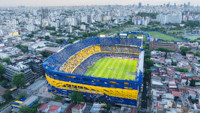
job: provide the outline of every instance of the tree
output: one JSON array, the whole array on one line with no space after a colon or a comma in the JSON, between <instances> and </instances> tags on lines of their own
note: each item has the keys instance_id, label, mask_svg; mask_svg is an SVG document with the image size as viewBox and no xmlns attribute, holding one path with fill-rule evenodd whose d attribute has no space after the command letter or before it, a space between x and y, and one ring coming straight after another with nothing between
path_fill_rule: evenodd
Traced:
<instances>
[{"instance_id":1,"label":"tree","mask_svg":"<svg viewBox=\"0 0 200 113\"><path fill-rule=\"evenodd\" d=\"M195 54L195 56L196 56L200 57L200 52L198 50Z\"/></svg>"},{"instance_id":2,"label":"tree","mask_svg":"<svg viewBox=\"0 0 200 113\"><path fill-rule=\"evenodd\" d=\"M90 37L95 36L97 36L98 32L92 32L88 34Z\"/></svg>"},{"instance_id":3,"label":"tree","mask_svg":"<svg viewBox=\"0 0 200 113\"><path fill-rule=\"evenodd\" d=\"M0 63L0 77L1 79L3 75L6 71L6 70L3 64Z\"/></svg>"},{"instance_id":4,"label":"tree","mask_svg":"<svg viewBox=\"0 0 200 113\"><path fill-rule=\"evenodd\" d=\"M84 102L84 98L82 93L78 92L73 92L70 96L72 102L76 104L78 104L82 102Z\"/></svg>"},{"instance_id":5,"label":"tree","mask_svg":"<svg viewBox=\"0 0 200 113\"><path fill-rule=\"evenodd\" d=\"M174 101L177 101L178 99L177 95L176 97L175 95Z\"/></svg>"},{"instance_id":6,"label":"tree","mask_svg":"<svg viewBox=\"0 0 200 113\"><path fill-rule=\"evenodd\" d=\"M31 108L27 106L22 106L20 109L20 113L33 113Z\"/></svg>"},{"instance_id":7,"label":"tree","mask_svg":"<svg viewBox=\"0 0 200 113\"><path fill-rule=\"evenodd\" d=\"M15 73L13 76L12 84L17 86L18 87L22 87L26 84L25 83L24 73Z\"/></svg>"},{"instance_id":8,"label":"tree","mask_svg":"<svg viewBox=\"0 0 200 113\"><path fill-rule=\"evenodd\" d=\"M73 42L74 41L70 38L67 40L69 44L72 44Z\"/></svg>"},{"instance_id":9,"label":"tree","mask_svg":"<svg viewBox=\"0 0 200 113\"><path fill-rule=\"evenodd\" d=\"M77 93L77 101L76 99L77 103L80 103L84 101L84 98L82 93Z\"/></svg>"},{"instance_id":10,"label":"tree","mask_svg":"<svg viewBox=\"0 0 200 113\"><path fill-rule=\"evenodd\" d=\"M40 103L36 103L36 104L31 107L31 108L27 106L23 106L19 109L20 111L20 113L36 113L37 112L37 108L42 104Z\"/></svg>"},{"instance_id":11,"label":"tree","mask_svg":"<svg viewBox=\"0 0 200 113\"><path fill-rule=\"evenodd\" d=\"M30 35L26 36L31 38L35 35L31 34L28 34Z\"/></svg>"},{"instance_id":12,"label":"tree","mask_svg":"<svg viewBox=\"0 0 200 113\"><path fill-rule=\"evenodd\" d=\"M177 66L177 62L172 62L173 67L174 66Z\"/></svg>"},{"instance_id":13,"label":"tree","mask_svg":"<svg viewBox=\"0 0 200 113\"><path fill-rule=\"evenodd\" d=\"M166 48L158 48L155 50L164 52L168 52L170 51Z\"/></svg>"},{"instance_id":14,"label":"tree","mask_svg":"<svg viewBox=\"0 0 200 113\"><path fill-rule=\"evenodd\" d=\"M149 49L149 44L143 44L143 48L145 49ZM145 52L146 52L146 51L145 50Z\"/></svg>"},{"instance_id":15,"label":"tree","mask_svg":"<svg viewBox=\"0 0 200 113\"><path fill-rule=\"evenodd\" d=\"M145 62L146 67L149 68L154 65L153 61L148 58L146 58L144 62Z\"/></svg>"},{"instance_id":16,"label":"tree","mask_svg":"<svg viewBox=\"0 0 200 113\"><path fill-rule=\"evenodd\" d=\"M145 50L145 58L150 58L151 56L151 51L147 50L146 52Z\"/></svg>"},{"instance_id":17,"label":"tree","mask_svg":"<svg viewBox=\"0 0 200 113\"><path fill-rule=\"evenodd\" d=\"M26 52L28 51L28 46L20 45L16 45L17 49L18 48L25 53Z\"/></svg>"},{"instance_id":18,"label":"tree","mask_svg":"<svg viewBox=\"0 0 200 113\"><path fill-rule=\"evenodd\" d=\"M20 93L18 97L18 99L19 99L27 97L27 93L24 91L20 92Z\"/></svg>"},{"instance_id":19,"label":"tree","mask_svg":"<svg viewBox=\"0 0 200 113\"><path fill-rule=\"evenodd\" d=\"M186 21L188 22L183 22L183 24L186 24L184 25L192 28L200 26L200 22L198 21Z\"/></svg>"},{"instance_id":20,"label":"tree","mask_svg":"<svg viewBox=\"0 0 200 113\"><path fill-rule=\"evenodd\" d=\"M50 35L55 36L57 35L57 32L51 32Z\"/></svg>"},{"instance_id":21,"label":"tree","mask_svg":"<svg viewBox=\"0 0 200 113\"><path fill-rule=\"evenodd\" d=\"M188 85L188 80L187 78L186 85Z\"/></svg>"},{"instance_id":22,"label":"tree","mask_svg":"<svg viewBox=\"0 0 200 113\"><path fill-rule=\"evenodd\" d=\"M101 103L106 104L106 109L109 110L110 110L111 106L112 107L111 103L104 99L101 99L97 101L99 102L97 103Z\"/></svg>"},{"instance_id":23,"label":"tree","mask_svg":"<svg viewBox=\"0 0 200 113\"><path fill-rule=\"evenodd\" d=\"M190 71L186 68L180 68L178 67L174 69L177 71L183 72L187 72Z\"/></svg>"},{"instance_id":24,"label":"tree","mask_svg":"<svg viewBox=\"0 0 200 113\"><path fill-rule=\"evenodd\" d=\"M57 38L56 43L61 44L66 41L64 40L66 39L58 39Z\"/></svg>"},{"instance_id":25,"label":"tree","mask_svg":"<svg viewBox=\"0 0 200 113\"><path fill-rule=\"evenodd\" d=\"M44 28L47 30L51 30L55 31L57 29L55 27L47 26Z\"/></svg>"},{"instance_id":26,"label":"tree","mask_svg":"<svg viewBox=\"0 0 200 113\"><path fill-rule=\"evenodd\" d=\"M182 46L180 48L180 53L185 56L188 51L190 51L190 49L186 47Z\"/></svg>"},{"instance_id":27,"label":"tree","mask_svg":"<svg viewBox=\"0 0 200 113\"><path fill-rule=\"evenodd\" d=\"M8 101L12 99L12 96L10 91L8 90L6 90L4 94L1 96L7 101Z\"/></svg>"},{"instance_id":28,"label":"tree","mask_svg":"<svg viewBox=\"0 0 200 113\"><path fill-rule=\"evenodd\" d=\"M190 86L196 87L194 86L196 86L195 83L196 82L193 78L190 82Z\"/></svg>"},{"instance_id":29,"label":"tree","mask_svg":"<svg viewBox=\"0 0 200 113\"><path fill-rule=\"evenodd\" d=\"M2 61L7 63L8 64L12 63L11 62L10 58L3 58Z\"/></svg>"},{"instance_id":30,"label":"tree","mask_svg":"<svg viewBox=\"0 0 200 113\"><path fill-rule=\"evenodd\" d=\"M1 82L0 81L0 85L3 87L6 87L8 83L8 81L4 80Z\"/></svg>"},{"instance_id":31,"label":"tree","mask_svg":"<svg viewBox=\"0 0 200 113\"><path fill-rule=\"evenodd\" d=\"M51 54L52 56L52 53L45 51L44 51L39 52L43 55L42 56L46 58L50 56Z\"/></svg>"},{"instance_id":32,"label":"tree","mask_svg":"<svg viewBox=\"0 0 200 113\"><path fill-rule=\"evenodd\" d=\"M111 110L109 109L113 106L109 103L106 104L106 109L109 110Z\"/></svg>"},{"instance_id":33,"label":"tree","mask_svg":"<svg viewBox=\"0 0 200 113\"><path fill-rule=\"evenodd\" d=\"M167 51L165 54L165 60L167 57Z\"/></svg>"},{"instance_id":34,"label":"tree","mask_svg":"<svg viewBox=\"0 0 200 113\"><path fill-rule=\"evenodd\" d=\"M144 79L149 80L151 79L151 69L145 69L144 74Z\"/></svg>"},{"instance_id":35,"label":"tree","mask_svg":"<svg viewBox=\"0 0 200 113\"><path fill-rule=\"evenodd\" d=\"M40 39L44 39L45 38L41 36L37 37Z\"/></svg>"},{"instance_id":36,"label":"tree","mask_svg":"<svg viewBox=\"0 0 200 113\"><path fill-rule=\"evenodd\" d=\"M49 36L45 36L45 40L49 41L50 39L50 37Z\"/></svg>"},{"instance_id":37,"label":"tree","mask_svg":"<svg viewBox=\"0 0 200 113\"><path fill-rule=\"evenodd\" d=\"M189 54L194 54L194 52L190 51L185 52Z\"/></svg>"},{"instance_id":38,"label":"tree","mask_svg":"<svg viewBox=\"0 0 200 113\"><path fill-rule=\"evenodd\" d=\"M64 99L60 96L55 96L54 100L62 101L60 100Z\"/></svg>"},{"instance_id":39,"label":"tree","mask_svg":"<svg viewBox=\"0 0 200 113\"><path fill-rule=\"evenodd\" d=\"M88 33L84 32L82 33L83 37L86 37L84 38L88 37Z\"/></svg>"}]
</instances>

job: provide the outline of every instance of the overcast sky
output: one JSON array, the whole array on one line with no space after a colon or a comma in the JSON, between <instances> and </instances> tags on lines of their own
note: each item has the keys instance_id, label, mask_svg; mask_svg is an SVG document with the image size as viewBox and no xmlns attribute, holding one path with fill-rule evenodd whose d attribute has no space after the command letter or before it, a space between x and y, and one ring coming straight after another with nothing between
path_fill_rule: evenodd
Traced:
<instances>
[{"instance_id":1,"label":"overcast sky","mask_svg":"<svg viewBox=\"0 0 200 113\"><path fill-rule=\"evenodd\" d=\"M181 4L191 2L191 5L200 5L200 0L0 0L0 7L13 6L17 6L21 5L28 6L70 6L87 5L114 5L119 4L117 5L122 5L139 4L137 3L142 2L143 5L149 4L152 5L158 5L166 3L170 3L172 4L176 3L177 4Z\"/></svg>"}]
</instances>

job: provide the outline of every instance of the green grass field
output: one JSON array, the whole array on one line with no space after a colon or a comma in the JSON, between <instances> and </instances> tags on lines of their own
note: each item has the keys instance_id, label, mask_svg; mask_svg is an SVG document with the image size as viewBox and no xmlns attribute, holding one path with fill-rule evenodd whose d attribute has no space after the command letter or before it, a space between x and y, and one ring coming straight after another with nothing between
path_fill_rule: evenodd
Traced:
<instances>
[{"instance_id":1,"label":"green grass field","mask_svg":"<svg viewBox=\"0 0 200 113\"><path fill-rule=\"evenodd\" d=\"M180 41L180 40L170 36L157 32L146 32L149 34L157 38L164 39L162 40L169 41Z\"/></svg>"},{"instance_id":2,"label":"green grass field","mask_svg":"<svg viewBox=\"0 0 200 113\"><path fill-rule=\"evenodd\" d=\"M169 30L171 31L167 31L167 33L186 33L186 31L182 30Z\"/></svg>"},{"instance_id":3,"label":"green grass field","mask_svg":"<svg viewBox=\"0 0 200 113\"><path fill-rule=\"evenodd\" d=\"M137 35L133 34L130 34L126 37L129 38L137 38Z\"/></svg>"},{"instance_id":4,"label":"green grass field","mask_svg":"<svg viewBox=\"0 0 200 113\"><path fill-rule=\"evenodd\" d=\"M137 36L139 36L139 35L135 35L135 34L129 34L127 37L127 38L137 38ZM143 35L143 38L145 38L143 39L145 41L147 40L147 35ZM140 36L142 36L140 35Z\"/></svg>"},{"instance_id":5,"label":"green grass field","mask_svg":"<svg viewBox=\"0 0 200 113\"><path fill-rule=\"evenodd\" d=\"M98 36L103 35L105 35L107 37L111 37L118 34L120 32L127 33L125 32L136 31L138 30L138 27L134 25L126 25L126 26L114 28L107 30L104 31L99 33Z\"/></svg>"},{"instance_id":6,"label":"green grass field","mask_svg":"<svg viewBox=\"0 0 200 113\"><path fill-rule=\"evenodd\" d=\"M135 74L137 67L137 60L122 59L108 58L102 58L96 62L89 68L85 74L85 75L98 77L105 78L117 79L128 80L135 80Z\"/></svg>"},{"instance_id":7,"label":"green grass field","mask_svg":"<svg viewBox=\"0 0 200 113\"><path fill-rule=\"evenodd\" d=\"M200 36L192 36L188 37L184 37L191 40L196 40L194 39L200 38Z\"/></svg>"}]
</instances>

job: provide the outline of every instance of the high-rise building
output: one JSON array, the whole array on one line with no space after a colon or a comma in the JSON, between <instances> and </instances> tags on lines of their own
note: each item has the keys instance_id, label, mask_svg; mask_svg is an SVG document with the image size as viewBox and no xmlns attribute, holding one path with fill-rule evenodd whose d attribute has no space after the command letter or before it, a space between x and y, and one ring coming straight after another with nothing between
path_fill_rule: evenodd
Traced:
<instances>
[{"instance_id":1,"label":"high-rise building","mask_svg":"<svg viewBox=\"0 0 200 113\"><path fill-rule=\"evenodd\" d=\"M42 12L42 17L43 19L48 17L49 13L49 10L47 9L43 9L42 7L41 12L42 10L41 14Z\"/></svg>"},{"instance_id":2,"label":"high-rise building","mask_svg":"<svg viewBox=\"0 0 200 113\"><path fill-rule=\"evenodd\" d=\"M34 58L31 58L27 59L20 59L19 62L8 65L5 65L6 71L6 72L3 76L7 79L11 81L12 81L13 77L14 74L17 73L24 73L24 78L26 83L31 82L40 77L40 76L44 76L44 70L42 65L42 61L43 60Z\"/></svg>"},{"instance_id":3,"label":"high-rise building","mask_svg":"<svg viewBox=\"0 0 200 113\"><path fill-rule=\"evenodd\" d=\"M43 75L44 75L44 70L42 64L42 60L35 59L31 59L27 61L26 64L29 65L29 66L33 73L34 71L35 74L35 78L37 78Z\"/></svg>"},{"instance_id":4,"label":"high-rise building","mask_svg":"<svg viewBox=\"0 0 200 113\"><path fill-rule=\"evenodd\" d=\"M68 17L68 19L67 17L65 21L67 25L77 26L76 25L78 24L77 19L78 18L72 17Z\"/></svg>"},{"instance_id":5,"label":"high-rise building","mask_svg":"<svg viewBox=\"0 0 200 113\"><path fill-rule=\"evenodd\" d=\"M3 76L7 79L11 81L12 81L13 77L14 74L17 73L24 73L24 78L26 83L27 83L34 80L34 78L35 78L33 73L29 66L27 65L25 65L20 63L15 66L13 65L9 65L5 66L6 70L6 72Z\"/></svg>"},{"instance_id":6,"label":"high-rise building","mask_svg":"<svg viewBox=\"0 0 200 113\"><path fill-rule=\"evenodd\" d=\"M187 6L185 2L184 5L185 8Z\"/></svg>"},{"instance_id":7,"label":"high-rise building","mask_svg":"<svg viewBox=\"0 0 200 113\"><path fill-rule=\"evenodd\" d=\"M157 17L157 22L158 20L161 24L172 23L181 23L182 19L182 13L172 13L168 14L161 14L157 15L156 19Z\"/></svg>"},{"instance_id":8,"label":"high-rise building","mask_svg":"<svg viewBox=\"0 0 200 113\"><path fill-rule=\"evenodd\" d=\"M176 7L176 3L174 3L174 7Z\"/></svg>"},{"instance_id":9,"label":"high-rise building","mask_svg":"<svg viewBox=\"0 0 200 113\"><path fill-rule=\"evenodd\" d=\"M89 16L85 15L81 17L81 22L88 23L88 17Z\"/></svg>"},{"instance_id":10,"label":"high-rise building","mask_svg":"<svg viewBox=\"0 0 200 113\"><path fill-rule=\"evenodd\" d=\"M190 7L190 2L188 2L188 7Z\"/></svg>"},{"instance_id":11,"label":"high-rise building","mask_svg":"<svg viewBox=\"0 0 200 113\"><path fill-rule=\"evenodd\" d=\"M145 17L137 16L132 18L132 22L136 25L142 25L147 26L149 24L150 20L150 18L149 17Z\"/></svg>"},{"instance_id":12,"label":"high-rise building","mask_svg":"<svg viewBox=\"0 0 200 113\"><path fill-rule=\"evenodd\" d=\"M170 7L170 3L169 4L168 2L167 7Z\"/></svg>"},{"instance_id":13,"label":"high-rise building","mask_svg":"<svg viewBox=\"0 0 200 113\"><path fill-rule=\"evenodd\" d=\"M139 1L138 7L141 8L142 7L142 3L140 2Z\"/></svg>"}]
</instances>

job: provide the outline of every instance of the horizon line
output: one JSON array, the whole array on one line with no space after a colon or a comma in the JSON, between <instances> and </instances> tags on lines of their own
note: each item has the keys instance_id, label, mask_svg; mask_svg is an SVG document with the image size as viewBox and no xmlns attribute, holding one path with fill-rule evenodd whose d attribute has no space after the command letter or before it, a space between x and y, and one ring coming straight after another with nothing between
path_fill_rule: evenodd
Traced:
<instances>
[{"instance_id":1,"label":"horizon line","mask_svg":"<svg viewBox=\"0 0 200 113\"><path fill-rule=\"evenodd\" d=\"M5 7L23 7L21 6L26 7L77 7L86 6L84 7L89 6L138 6L138 4L128 4L124 5L120 4L103 4L105 5L101 4L103 5L92 4L90 5L56 5L58 6L54 5L56 6L50 5L45 5L41 6L33 5L24 5L10 6L0 6L0 8ZM151 5L150 3L149 6L161 6L162 5L163 6L165 4L166 5L169 3L165 3L161 4L157 5ZM183 3L179 4L176 4L176 6L180 6L185 4ZM200 6L197 4L195 5L189 5L192 6L196 7ZM143 4L145 5L141 5L143 6L147 6L148 4ZM170 6L173 6L175 4L170 4Z\"/></svg>"}]
</instances>

